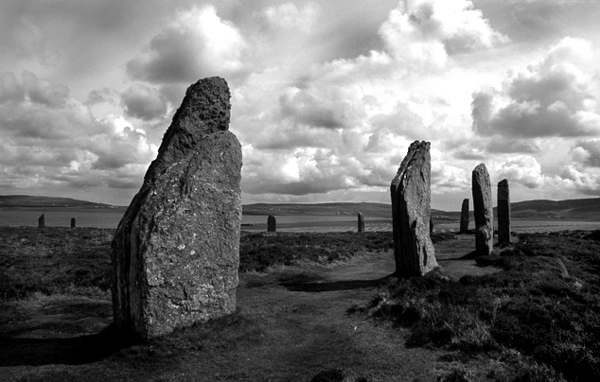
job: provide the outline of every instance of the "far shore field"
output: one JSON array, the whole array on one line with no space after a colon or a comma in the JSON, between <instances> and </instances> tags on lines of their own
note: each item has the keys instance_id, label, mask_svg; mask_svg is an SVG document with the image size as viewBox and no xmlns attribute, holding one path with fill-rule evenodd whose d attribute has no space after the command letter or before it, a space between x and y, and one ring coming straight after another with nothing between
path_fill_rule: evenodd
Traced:
<instances>
[{"instance_id":1,"label":"far shore field","mask_svg":"<svg viewBox=\"0 0 600 382\"><path fill-rule=\"evenodd\" d=\"M108 208L57 208L48 207L44 208L0 208L0 226L25 227L36 227L40 216L44 213L46 227L70 227L71 218L75 218L77 227L88 228L116 228L125 211L126 207ZM277 230L281 232L344 232L357 230L356 215L304 215L275 215L277 220ZM567 230L591 230L600 229L600 221L546 217L538 215L530 218L519 217L512 220L512 230L521 233L544 232L553 232ZM447 215L439 216L434 215L434 232L456 232L459 228L458 213L448 213ZM267 215L243 215L241 230L254 232L267 231ZM392 230L391 218L387 219L380 216L371 217L365 214L366 230L370 232ZM471 221L471 228L475 224Z\"/></svg>"}]
</instances>

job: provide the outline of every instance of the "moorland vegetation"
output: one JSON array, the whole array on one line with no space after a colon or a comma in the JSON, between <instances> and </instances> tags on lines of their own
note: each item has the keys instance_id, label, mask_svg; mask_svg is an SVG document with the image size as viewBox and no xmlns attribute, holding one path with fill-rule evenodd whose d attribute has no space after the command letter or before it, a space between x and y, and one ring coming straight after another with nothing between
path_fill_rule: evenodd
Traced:
<instances>
[{"instance_id":1,"label":"moorland vegetation","mask_svg":"<svg viewBox=\"0 0 600 382\"><path fill-rule=\"evenodd\" d=\"M367 319L368 324L390 332L389 339L397 347L419 348L439 354L438 361L447 364L442 381L600 381L600 232L559 232L519 235L517 244L495 249L493 254L475 259L480 267L497 267L499 272L477 276L469 275L456 279L440 270L421 278L399 279L391 277L379 280L379 288L370 292L371 297L347 306L347 316ZM18 337L20 333L14 330L21 317L17 314L37 301L52 298L54 302L76 297L102 302L103 316L110 317L110 288L111 282L110 245L114 231L109 229L77 228L2 228L0 246L0 322L0 338ZM294 272L309 274L306 270L321 266L334 267L358 256L368 257L372 254L391 254L392 242L391 232L368 232L360 235L348 233L243 233L240 245L240 272L255 276L254 281L285 270L285 279L275 277L273 281L315 282L309 277L294 277ZM241 310L227 318L175 333L174 337L154 340L144 344L122 344L96 359L105 369L126 364L131 368L152 368L155 361L172 363L173 357L192 352L227 352L240 347L249 349L264 340L264 335ZM325 381L350 380L376 381L384 379L375 375L356 375L343 368L329 368L320 372L307 368L305 380ZM37 369L16 375L21 380L63 380L64 375L55 370ZM20 354L2 346L0 350L0 369L25 363L14 359ZM454 239L453 234L433 234L437 248ZM245 288L262 288L264 282L245 283ZM229 380L244 380L249 374L230 375ZM113 371L109 375L132 375L133 371Z\"/></svg>"}]
</instances>

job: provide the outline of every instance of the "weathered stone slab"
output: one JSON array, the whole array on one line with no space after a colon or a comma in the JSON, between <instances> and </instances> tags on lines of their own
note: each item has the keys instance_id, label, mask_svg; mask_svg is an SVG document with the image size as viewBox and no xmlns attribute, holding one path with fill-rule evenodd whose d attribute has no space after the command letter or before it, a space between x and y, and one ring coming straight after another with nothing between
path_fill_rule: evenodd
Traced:
<instances>
[{"instance_id":1,"label":"weathered stone slab","mask_svg":"<svg viewBox=\"0 0 600 382\"><path fill-rule=\"evenodd\" d=\"M75 218L71 218L71 220L70 224L71 228L76 228L76 220Z\"/></svg>"},{"instance_id":2,"label":"weathered stone slab","mask_svg":"<svg viewBox=\"0 0 600 382\"><path fill-rule=\"evenodd\" d=\"M511 240L511 211L510 204L509 185L506 178L498 183L497 196L498 208L497 206L498 222L498 244L509 244Z\"/></svg>"},{"instance_id":3,"label":"weathered stone slab","mask_svg":"<svg viewBox=\"0 0 600 382\"><path fill-rule=\"evenodd\" d=\"M239 246L241 218L241 192L240 188L242 157L240 144L234 134L228 131L230 116L230 92L225 79L214 77L201 80L189 87L184 99L164 137L157 156L148 169L142 187L129 206L115 233L112 257L114 271L113 304L115 324L118 329L134 333L143 338L164 335L179 327L184 327L233 312L236 307L236 289L238 284Z\"/></svg>"},{"instance_id":4,"label":"weathered stone slab","mask_svg":"<svg viewBox=\"0 0 600 382\"><path fill-rule=\"evenodd\" d=\"M490 254L493 248L493 212L491 186L489 175L485 164L480 164L472 171L472 184L473 202L475 226L476 246L476 253L479 255L486 255Z\"/></svg>"},{"instance_id":5,"label":"weathered stone slab","mask_svg":"<svg viewBox=\"0 0 600 382\"><path fill-rule=\"evenodd\" d=\"M271 215L269 215L267 221L267 232L270 232L275 233L276 231L276 220L275 216Z\"/></svg>"},{"instance_id":6,"label":"weathered stone slab","mask_svg":"<svg viewBox=\"0 0 600 382\"><path fill-rule=\"evenodd\" d=\"M359 212L358 214L357 212L357 229L358 233L363 233L365 229L365 225L364 218L363 214Z\"/></svg>"},{"instance_id":7,"label":"weathered stone slab","mask_svg":"<svg viewBox=\"0 0 600 382\"><path fill-rule=\"evenodd\" d=\"M464 233L468 232L469 228L468 229L469 223L469 200L470 199L466 198L463 201L461 210L460 229L459 233Z\"/></svg>"},{"instance_id":8,"label":"weathered stone slab","mask_svg":"<svg viewBox=\"0 0 600 382\"><path fill-rule=\"evenodd\" d=\"M42 214L38 219L38 227L40 228L44 228L45 226L45 214Z\"/></svg>"},{"instance_id":9,"label":"weathered stone slab","mask_svg":"<svg viewBox=\"0 0 600 382\"><path fill-rule=\"evenodd\" d=\"M396 265L396 274L400 276L421 276L438 266L435 256L434 247L430 237L431 218L430 195L430 174L431 170L430 155L430 143L415 141L410 146L390 187L391 193L393 224L394 254Z\"/></svg>"}]
</instances>

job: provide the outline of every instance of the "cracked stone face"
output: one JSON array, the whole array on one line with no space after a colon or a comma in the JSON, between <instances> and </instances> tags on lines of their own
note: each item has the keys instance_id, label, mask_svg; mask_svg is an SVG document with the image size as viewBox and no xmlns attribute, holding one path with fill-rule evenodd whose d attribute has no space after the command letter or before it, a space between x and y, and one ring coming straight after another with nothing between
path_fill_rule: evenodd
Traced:
<instances>
[{"instance_id":1,"label":"cracked stone face","mask_svg":"<svg viewBox=\"0 0 600 382\"><path fill-rule=\"evenodd\" d=\"M176 328L187 326L233 312L236 306L236 289L238 284L239 244L241 217L241 146L234 134L228 131L230 103L229 89L224 79L215 77L201 80L189 88L183 101L163 139L157 158L150 166L140 190L131 203L116 231L112 256L115 279L113 287L113 306L116 327L145 338L168 334Z\"/></svg>"}]
</instances>

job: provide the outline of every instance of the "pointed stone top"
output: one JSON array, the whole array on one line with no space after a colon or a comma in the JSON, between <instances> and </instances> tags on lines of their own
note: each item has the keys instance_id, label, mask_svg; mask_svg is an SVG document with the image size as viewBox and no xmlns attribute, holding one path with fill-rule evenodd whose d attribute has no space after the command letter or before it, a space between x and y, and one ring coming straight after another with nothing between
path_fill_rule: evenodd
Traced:
<instances>
[{"instance_id":1,"label":"pointed stone top","mask_svg":"<svg viewBox=\"0 0 600 382\"><path fill-rule=\"evenodd\" d=\"M156 159L149 168L145 178L147 180L151 179L158 173L162 172L167 165L178 162L190 153L194 152L193 148L199 143L203 141L206 135L228 130L230 119L230 92L227 82L221 77L209 77L198 81L190 86L181 105L173 117L173 121L165 133Z\"/></svg>"},{"instance_id":2,"label":"pointed stone top","mask_svg":"<svg viewBox=\"0 0 600 382\"><path fill-rule=\"evenodd\" d=\"M396 175L392 181L391 188L402 188L403 177L407 169L413 158L419 155L423 156L429 153L430 146L430 142L425 141L421 141L415 140L409 147L407 154L404 158L398 170Z\"/></svg>"},{"instance_id":3,"label":"pointed stone top","mask_svg":"<svg viewBox=\"0 0 600 382\"><path fill-rule=\"evenodd\" d=\"M473 173L488 173L487 168L484 163L481 163L475 167L473 171Z\"/></svg>"},{"instance_id":4,"label":"pointed stone top","mask_svg":"<svg viewBox=\"0 0 600 382\"><path fill-rule=\"evenodd\" d=\"M498 184L498 187L507 187L509 186L508 184L508 180L506 179L501 180Z\"/></svg>"}]
</instances>

